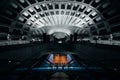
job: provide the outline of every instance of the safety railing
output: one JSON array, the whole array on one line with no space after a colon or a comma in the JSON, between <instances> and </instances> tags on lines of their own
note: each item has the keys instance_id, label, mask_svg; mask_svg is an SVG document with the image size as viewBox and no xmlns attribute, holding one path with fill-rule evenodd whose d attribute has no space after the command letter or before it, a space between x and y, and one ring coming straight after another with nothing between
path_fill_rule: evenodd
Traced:
<instances>
[{"instance_id":1,"label":"safety railing","mask_svg":"<svg viewBox=\"0 0 120 80\"><path fill-rule=\"evenodd\" d=\"M120 46L120 41L110 40L90 40L91 43L103 44L110 45L115 45Z\"/></svg>"},{"instance_id":2,"label":"safety railing","mask_svg":"<svg viewBox=\"0 0 120 80\"><path fill-rule=\"evenodd\" d=\"M30 41L24 40L13 40L7 41L9 40L5 41L0 41L0 46L4 46L11 45L24 44L30 43Z\"/></svg>"}]
</instances>

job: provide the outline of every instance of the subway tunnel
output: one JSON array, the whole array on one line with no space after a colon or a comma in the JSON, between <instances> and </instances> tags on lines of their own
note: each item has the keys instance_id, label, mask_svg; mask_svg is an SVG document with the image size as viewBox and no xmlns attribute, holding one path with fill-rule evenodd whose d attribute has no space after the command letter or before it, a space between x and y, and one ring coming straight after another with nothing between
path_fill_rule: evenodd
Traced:
<instances>
[{"instance_id":1,"label":"subway tunnel","mask_svg":"<svg viewBox=\"0 0 120 80\"><path fill-rule=\"evenodd\" d=\"M0 63L0 80L120 80L119 73L120 75L120 13L120 9L119 0L8 0L1 0L0 5Z\"/></svg>"}]
</instances>

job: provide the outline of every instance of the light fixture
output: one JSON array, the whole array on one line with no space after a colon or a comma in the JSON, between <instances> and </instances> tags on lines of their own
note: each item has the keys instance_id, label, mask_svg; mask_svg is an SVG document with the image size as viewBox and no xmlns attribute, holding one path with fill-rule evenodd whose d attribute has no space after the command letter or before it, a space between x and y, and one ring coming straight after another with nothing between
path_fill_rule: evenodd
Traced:
<instances>
[{"instance_id":1,"label":"light fixture","mask_svg":"<svg viewBox=\"0 0 120 80\"><path fill-rule=\"evenodd\" d=\"M100 21L102 18L101 17L97 17L96 20L96 21Z\"/></svg>"},{"instance_id":2,"label":"light fixture","mask_svg":"<svg viewBox=\"0 0 120 80\"><path fill-rule=\"evenodd\" d=\"M25 0L18 0L22 3L25 3Z\"/></svg>"},{"instance_id":3,"label":"light fixture","mask_svg":"<svg viewBox=\"0 0 120 80\"><path fill-rule=\"evenodd\" d=\"M29 8L29 11L31 12L35 11L31 8Z\"/></svg>"},{"instance_id":4,"label":"light fixture","mask_svg":"<svg viewBox=\"0 0 120 80\"><path fill-rule=\"evenodd\" d=\"M90 12L91 10L91 8L89 8L88 7L87 12Z\"/></svg>"},{"instance_id":5,"label":"light fixture","mask_svg":"<svg viewBox=\"0 0 120 80\"><path fill-rule=\"evenodd\" d=\"M94 12L90 15L94 16L98 13Z\"/></svg>"},{"instance_id":6,"label":"light fixture","mask_svg":"<svg viewBox=\"0 0 120 80\"><path fill-rule=\"evenodd\" d=\"M23 13L24 16L28 16L29 14L26 12Z\"/></svg>"},{"instance_id":7,"label":"light fixture","mask_svg":"<svg viewBox=\"0 0 120 80\"><path fill-rule=\"evenodd\" d=\"M95 0L96 3L98 3L102 0Z\"/></svg>"},{"instance_id":8,"label":"light fixture","mask_svg":"<svg viewBox=\"0 0 120 80\"><path fill-rule=\"evenodd\" d=\"M85 5L83 5L82 4L81 9L84 9L85 7Z\"/></svg>"},{"instance_id":9,"label":"light fixture","mask_svg":"<svg viewBox=\"0 0 120 80\"><path fill-rule=\"evenodd\" d=\"M22 23L24 20L24 18L20 17L17 19L20 20Z\"/></svg>"},{"instance_id":10,"label":"light fixture","mask_svg":"<svg viewBox=\"0 0 120 80\"><path fill-rule=\"evenodd\" d=\"M34 7L37 9L39 9L39 6L37 5Z\"/></svg>"}]
</instances>

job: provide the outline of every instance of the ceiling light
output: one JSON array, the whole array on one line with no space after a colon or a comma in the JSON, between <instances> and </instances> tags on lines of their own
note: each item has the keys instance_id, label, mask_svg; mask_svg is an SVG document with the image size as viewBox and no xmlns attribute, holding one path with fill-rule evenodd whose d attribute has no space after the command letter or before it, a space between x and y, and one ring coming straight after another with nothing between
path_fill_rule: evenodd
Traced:
<instances>
[{"instance_id":1,"label":"ceiling light","mask_svg":"<svg viewBox=\"0 0 120 80\"><path fill-rule=\"evenodd\" d=\"M34 17L38 19L40 17L38 15L34 15L36 16Z\"/></svg>"},{"instance_id":2,"label":"ceiling light","mask_svg":"<svg viewBox=\"0 0 120 80\"><path fill-rule=\"evenodd\" d=\"M32 25L31 21L27 21L27 25L30 25L28 26Z\"/></svg>"},{"instance_id":3,"label":"ceiling light","mask_svg":"<svg viewBox=\"0 0 120 80\"><path fill-rule=\"evenodd\" d=\"M36 20L38 21L34 22L33 26L37 26L35 27L40 28L44 26L44 24L42 24L40 20Z\"/></svg>"},{"instance_id":4,"label":"ceiling light","mask_svg":"<svg viewBox=\"0 0 120 80\"><path fill-rule=\"evenodd\" d=\"M49 5L52 5L50 2Z\"/></svg>"},{"instance_id":5,"label":"ceiling light","mask_svg":"<svg viewBox=\"0 0 120 80\"><path fill-rule=\"evenodd\" d=\"M31 17L30 20L34 22L35 20L35 18Z\"/></svg>"},{"instance_id":6,"label":"ceiling light","mask_svg":"<svg viewBox=\"0 0 120 80\"><path fill-rule=\"evenodd\" d=\"M71 3L68 3L68 5L71 5Z\"/></svg>"},{"instance_id":7,"label":"ceiling light","mask_svg":"<svg viewBox=\"0 0 120 80\"><path fill-rule=\"evenodd\" d=\"M62 43L62 41L58 41L58 43Z\"/></svg>"},{"instance_id":8,"label":"ceiling light","mask_svg":"<svg viewBox=\"0 0 120 80\"><path fill-rule=\"evenodd\" d=\"M99 3L101 1L99 0L95 0L96 3Z\"/></svg>"},{"instance_id":9,"label":"ceiling light","mask_svg":"<svg viewBox=\"0 0 120 80\"><path fill-rule=\"evenodd\" d=\"M26 12L23 13L24 16L28 16L28 13Z\"/></svg>"},{"instance_id":10,"label":"ceiling light","mask_svg":"<svg viewBox=\"0 0 120 80\"><path fill-rule=\"evenodd\" d=\"M92 25L94 23L91 21L89 21L89 24Z\"/></svg>"},{"instance_id":11,"label":"ceiling light","mask_svg":"<svg viewBox=\"0 0 120 80\"><path fill-rule=\"evenodd\" d=\"M43 7L45 7L45 4L42 4Z\"/></svg>"},{"instance_id":12,"label":"ceiling light","mask_svg":"<svg viewBox=\"0 0 120 80\"><path fill-rule=\"evenodd\" d=\"M98 13L94 12L90 15L94 16Z\"/></svg>"},{"instance_id":13,"label":"ceiling light","mask_svg":"<svg viewBox=\"0 0 120 80\"><path fill-rule=\"evenodd\" d=\"M11 3L11 4L14 8L18 8L18 5L14 4L16 3Z\"/></svg>"},{"instance_id":14,"label":"ceiling light","mask_svg":"<svg viewBox=\"0 0 120 80\"><path fill-rule=\"evenodd\" d=\"M20 17L17 19L23 22L24 20L24 18Z\"/></svg>"},{"instance_id":15,"label":"ceiling light","mask_svg":"<svg viewBox=\"0 0 120 80\"><path fill-rule=\"evenodd\" d=\"M88 18L87 16L85 19L86 22L90 20L89 16Z\"/></svg>"},{"instance_id":16,"label":"ceiling light","mask_svg":"<svg viewBox=\"0 0 120 80\"><path fill-rule=\"evenodd\" d=\"M103 18L99 17L95 19L97 20L95 21L99 21Z\"/></svg>"},{"instance_id":17,"label":"ceiling light","mask_svg":"<svg viewBox=\"0 0 120 80\"><path fill-rule=\"evenodd\" d=\"M34 7L37 9L39 9L39 6L37 5Z\"/></svg>"},{"instance_id":18,"label":"ceiling light","mask_svg":"<svg viewBox=\"0 0 120 80\"><path fill-rule=\"evenodd\" d=\"M18 0L22 3L25 3L25 0Z\"/></svg>"},{"instance_id":19,"label":"ceiling light","mask_svg":"<svg viewBox=\"0 0 120 80\"><path fill-rule=\"evenodd\" d=\"M84 9L85 5L83 5L82 4L81 9Z\"/></svg>"},{"instance_id":20,"label":"ceiling light","mask_svg":"<svg viewBox=\"0 0 120 80\"><path fill-rule=\"evenodd\" d=\"M78 11L77 15L81 14L79 13Z\"/></svg>"},{"instance_id":21,"label":"ceiling light","mask_svg":"<svg viewBox=\"0 0 120 80\"><path fill-rule=\"evenodd\" d=\"M91 10L91 8L89 8L88 7L87 12L90 12Z\"/></svg>"},{"instance_id":22,"label":"ceiling light","mask_svg":"<svg viewBox=\"0 0 120 80\"><path fill-rule=\"evenodd\" d=\"M84 18L85 16L86 15L82 14L81 17Z\"/></svg>"},{"instance_id":23,"label":"ceiling light","mask_svg":"<svg viewBox=\"0 0 120 80\"><path fill-rule=\"evenodd\" d=\"M29 8L29 11L31 12L35 11L31 8Z\"/></svg>"}]
</instances>

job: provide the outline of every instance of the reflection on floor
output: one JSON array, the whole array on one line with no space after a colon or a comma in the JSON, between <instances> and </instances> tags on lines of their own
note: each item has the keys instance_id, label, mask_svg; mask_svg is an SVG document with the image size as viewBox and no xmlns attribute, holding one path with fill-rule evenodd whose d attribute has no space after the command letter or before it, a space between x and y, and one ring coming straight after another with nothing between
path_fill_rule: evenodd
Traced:
<instances>
[{"instance_id":1,"label":"reflection on floor","mask_svg":"<svg viewBox=\"0 0 120 80\"><path fill-rule=\"evenodd\" d=\"M69 76L66 74L62 72L57 72L52 75L50 80L69 80Z\"/></svg>"},{"instance_id":2,"label":"reflection on floor","mask_svg":"<svg viewBox=\"0 0 120 80\"><path fill-rule=\"evenodd\" d=\"M67 54L49 54L51 55L47 55L49 56L44 60L42 64L41 63L37 63L36 65L31 68L32 70L37 71L52 71L50 70L55 71L71 71L69 70L74 71L78 71L85 70L85 67L81 64L78 63L72 56L73 55ZM28 68L26 67L21 67L23 68L18 68L15 70L22 70L20 71L28 70Z\"/></svg>"},{"instance_id":3,"label":"reflection on floor","mask_svg":"<svg viewBox=\"0 0 120 80\"><path fill-rule=\"evenodd\" d=\"M86 67L82 64L77 62L72 56L73 55L67 54L50 54L43 62L42 64L40 63L35 64L31 69L31 70L36 71L65 71L63 72L68 71L79 71L77 72L82 71L86 71ZM102 67L87 67L87 69L92 70L99 70L99 71L103 70ZM18 68L15 70L20 71L24 71L29 70L29 67L20 67L22 68Z\"/></svg>"},{"instance_id":4,"label":"reflection on floor","mask_svg":"<svg viewBox=\"0 0 120 80\"><path fill-rule=\"evenodd\" d=\"M50 53L52 54L47 55L44 57L38 60L34 65L30 67L24 66L19 67L12 73L11 74L10 78L13 80L21 79L26 80L31 80L35 78L36 76L36 79L34 80L39 80L37 79L44 80L72 80L70 79L74 78L72 79L79 78L75 80L77 80L81 79L85 80L88 79L88 80L93 78L93 76L90 76L96 73L99 73L100 75L104 75L101 73L105 72L103 73L107 72L101 67L95 67L97 66L91 67L86 67L81 61L77 61L77 58L73 56L70 54L62 53L56 54ZM101 78L100 80L102 80ZM107 80L106 78L105 80ZM94 73L91 73L92 72Z\"/></svg>"}]
</instances>

